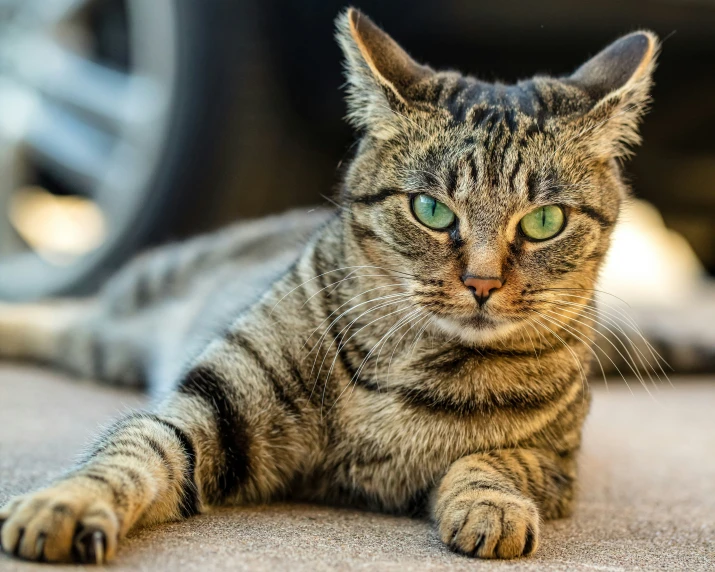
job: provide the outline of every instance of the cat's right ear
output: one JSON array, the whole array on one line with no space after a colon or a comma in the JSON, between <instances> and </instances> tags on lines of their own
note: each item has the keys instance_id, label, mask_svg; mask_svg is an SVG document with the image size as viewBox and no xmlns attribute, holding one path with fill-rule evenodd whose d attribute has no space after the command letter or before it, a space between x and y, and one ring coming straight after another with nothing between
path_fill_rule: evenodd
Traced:
<instances>
[{"instance_id":1,"label":"cat's right ear","mask_svg":"<svg viewBox=\"0 0 715 572\"><path fill-rule=\"evenodd\" d=\"M431 69L415 62L397 43L366 16L354 8L349 8L338 16L336 23L336 37L344 53L347 84L348 119L355 127L366 130L377 138L390 138L398 132L404 119L403 115L409 106L409 93L412 86L434 73Z\"/></svg>"}]
</instances>

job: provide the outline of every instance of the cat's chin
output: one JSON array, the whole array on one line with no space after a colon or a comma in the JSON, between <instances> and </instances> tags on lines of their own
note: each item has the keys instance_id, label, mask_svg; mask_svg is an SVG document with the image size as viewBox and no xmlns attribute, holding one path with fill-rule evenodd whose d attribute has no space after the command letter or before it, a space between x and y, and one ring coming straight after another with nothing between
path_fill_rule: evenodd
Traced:
<instances>
[{"instance_id":1,"label":"cat's chin","mask_svg":"<svg viewBox=\"0 0 715 572\"><path fill-rule=\"evenodd\" d=\"M445 317L441 316L434 319L434 323L447 335L460 340L467 345L483 345L505 340L520 327L518 322L498 320L486 317L480 314L468 317Z\"/></svg>"}]
</instances>

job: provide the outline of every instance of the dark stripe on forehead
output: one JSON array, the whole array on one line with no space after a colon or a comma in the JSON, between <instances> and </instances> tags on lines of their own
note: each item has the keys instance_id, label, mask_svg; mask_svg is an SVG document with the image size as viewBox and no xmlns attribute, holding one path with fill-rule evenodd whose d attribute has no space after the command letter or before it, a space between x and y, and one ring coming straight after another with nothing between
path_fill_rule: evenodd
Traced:
<instances>
[{"instance_id":1,"label":"dark stripe on forehead","mask_svg":"<svg viewBox=\"0 0 715 572\"><path fill-rule=\"evenodd\" d=\"M472 182L473 182L475 186L478 182L479 173L478 169L477 160L476 154L472 154L469 159L468 163L469 167L470 178Z\"/></svg>"},{"instance_id":2,"label":"dark stripe on forehead","mask_svg":"<svg viewBox=\"0 0 715 572\"><path fill-rule=\"evenodd\" d=\"M517 158L508 179L509 188L512 192L516 192L515 185L515 180L520 170L523 160L521 151L517 149Z\"/></svg>"},{"instance_id":3,"label":"dark stripe on forehead","mask_svg":"<svg viewBox=\"0 0 715 572\"><path fill-rule=\"evenodd\" d=\"M533 172L528 175L527 181L527 185L528 199L532 203L536 201L538 188L539 187L537 175Z\"/></svg>"},{"instance_id":4,"label":"dark stripe on forehead","mask_svg":"<svg viewBox=\"0 0 715 572\"><path fill-rule=\"evenodd\" d=\"M403 192L396 189L387 188L379 190L377 193L356 197L351 197L351 203L356 204L371 205L383 202L385 200L397 194L403 194Z\"/></svg>"},{"instance_id":5,"label":"dark stripe on forehead","mask_svg":"<svg viewBox=\"0 0 715 572\"><path fill-rule=\"evenodd\" d=\"M611 220L598 210L594 208L587 205L581 205L576 209L581 213L595 221L604 229L610 228L616 222L613 220Z\"/></svg>"},{"instance_id":6,"label":"dark stripe on forehead","mask_svg":"<svg viewBox=\"0 0 715 572\"><path fill-rule=\"evenodd\" d=\"M458 184L459 166L458 164L451 167L448 172L446 181L447 187L446 189L448 196L453 197L456 191Z\"/></svg>"}]
</instances>

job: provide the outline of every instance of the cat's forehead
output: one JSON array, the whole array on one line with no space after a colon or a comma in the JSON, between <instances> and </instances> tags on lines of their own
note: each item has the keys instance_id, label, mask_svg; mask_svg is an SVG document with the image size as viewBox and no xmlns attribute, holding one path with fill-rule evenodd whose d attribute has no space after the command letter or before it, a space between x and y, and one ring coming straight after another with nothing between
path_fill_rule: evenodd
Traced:
<instances>
[{"instance_id":1,"label":"cat's forehead","mask_svg":"<svg viewBox=\"0 0 715 572\"><path fill-rule=\"evenodd\" d=\"M486 82L454 72L440 72L422 80L413 86L409 96L414 103L425 108L447 112L453 121L470 123L477 126L485 120L489 121L501 116L514 123L537 124L556 119L564 120L570 116L583 114L593 103L592 98L583 90L565 80L548 77L537 77L515 83L510 85Z\"/></svg>"}]
</instances>

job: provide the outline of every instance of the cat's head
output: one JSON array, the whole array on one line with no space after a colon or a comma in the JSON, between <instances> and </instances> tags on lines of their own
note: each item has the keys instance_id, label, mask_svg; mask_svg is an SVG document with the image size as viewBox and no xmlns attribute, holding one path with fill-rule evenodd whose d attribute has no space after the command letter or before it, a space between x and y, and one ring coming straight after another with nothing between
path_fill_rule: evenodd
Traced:
<instances>
[{"instance_id":1,"label":"cat's head","mask_svg":"<svg viewBox=\"0 0 715 572\"><path fill-rule=\"evenodd\" d=\"M415 304L432 314L437 324L469 341L483 342L502 336L537 316L544 301L559 293L569 293L573 302L590 295L626 190L618 163L639 140L637 125L646 107L659 42L651 32L636 32L619 39L569 76L557 78L539 76L511 85L485 83L452 71L439 73L417 62L362 13L351 8L338 18L338 40L345 54L348 85L349 121L364 133L355 158L348 170L343 191L347 231L369 264L399 272L413 296Z\"/></svg>"}]
</instances>

